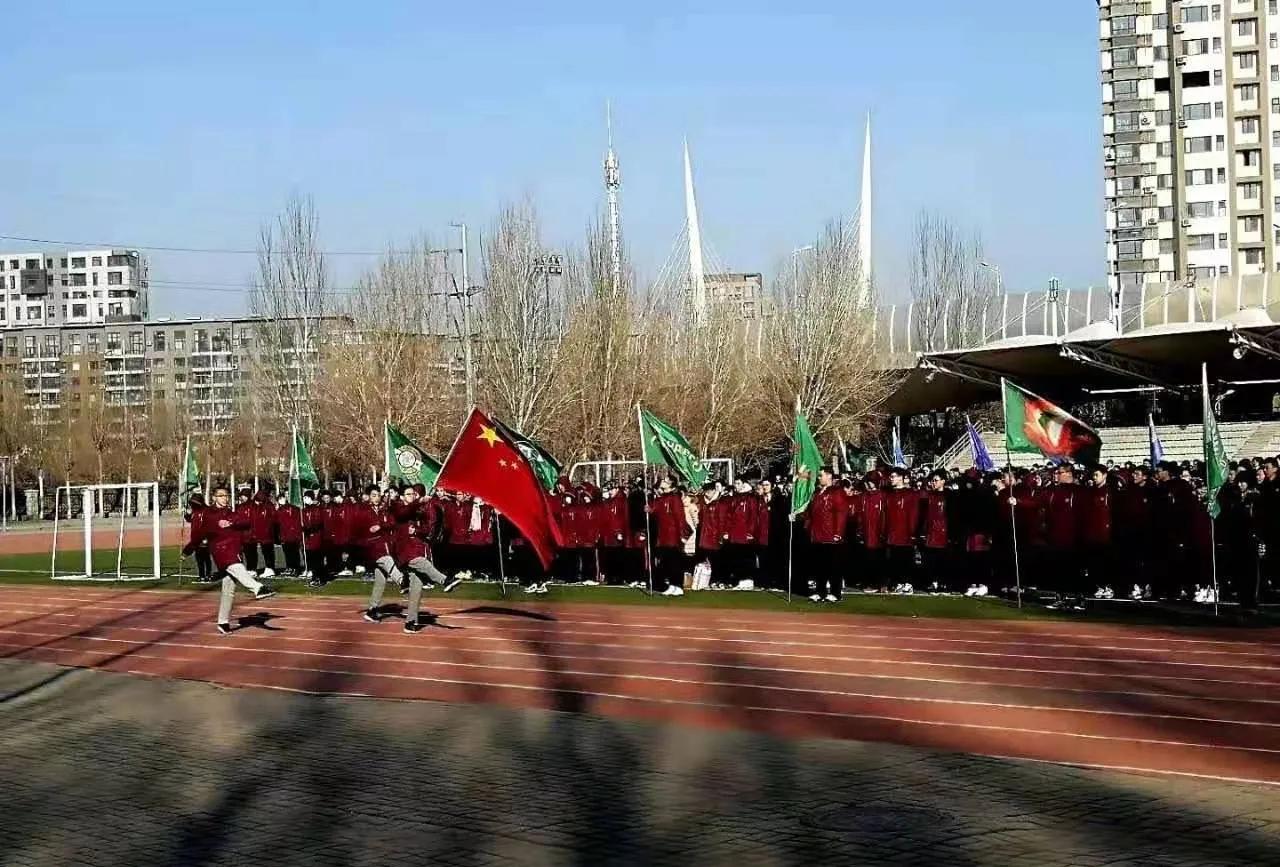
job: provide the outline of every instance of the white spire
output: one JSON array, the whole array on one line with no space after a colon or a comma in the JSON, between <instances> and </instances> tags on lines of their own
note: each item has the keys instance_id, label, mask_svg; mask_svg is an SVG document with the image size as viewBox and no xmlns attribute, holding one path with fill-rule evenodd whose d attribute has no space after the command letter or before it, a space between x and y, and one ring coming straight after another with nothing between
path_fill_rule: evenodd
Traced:
<instances>
[{"instance_id":1,"label":"white spire","mask_svg":"<svg viewBox=\"0 0 1280 867\"><path fill-rule=\"evenodd\" d=\"M684 172L687 230L689 254L689 284L695 316L699 319L703 317L707 304L703 255L691 164L687 139L684 142Z\"/></svg>"},{"instance_id":2,"label":"white spire","mask_svg":"<svg viewBox=\"0 0 1280 867\"><path fill-rule=\"evenodd\" d=\"M873 275L872 262L872 180L871 157L871 117L868 111L866 124L862 172L858 233L861 274L863 285L859 301L864 306L869 303Z\"/></svg>"},{"instance_id":3,"label":"white spire","mask_svg":"<svg viewBox=\"0 0 1280 867\"><path fill-rule=\"evenodd\" d=\"M611 104L607 100L606 105L607 149L604 165L605 184L607 193L610 240L611 290L616 293L622 290L621 274L620 223L618 192L620 188L620 171L618 161L613 149L611 117Z\"/></svg>"}]
</instances>

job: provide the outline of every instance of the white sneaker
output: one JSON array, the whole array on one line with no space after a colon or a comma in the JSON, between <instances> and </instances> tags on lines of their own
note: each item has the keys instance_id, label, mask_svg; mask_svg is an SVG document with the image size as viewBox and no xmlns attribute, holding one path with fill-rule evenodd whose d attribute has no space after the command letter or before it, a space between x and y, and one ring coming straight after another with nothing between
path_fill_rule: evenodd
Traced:
<instances>
[{"instance_id":1,"label":"white sneaker","mask_svg":"<svg viewBox=\"0 0 1280 867\"><path fill-rule=\"evenodd\" d=\"M548 587L546 582L542 582L544 583L539 584L536 592L540 594L546 594L549 592Z\"/></svg>"},{"instance_id":2,"label":"white sneaker","mask_svg":"<svg viewBox=\"0 0 1280 867\"><path fill-rule=\"evenodd\" d=\"M268 579L276 576L276 574L274 570L268 567L263 570L261 574L261 578Z\"/></svg>"},{"instance_id":3,"label":"white sneaker","mask_svg":"<svg viewBox=\"0 0 1280 867\"><path fill-rule=\"evenodd\" d=\"M819 594L815 593L809 597L810 602L819 603L822 601L822 597Z\"/></svg>"},{"instance_id":4,"label":"white sneaker","mask_svg":"<svg viewBox=\"0 0 1280 867\"><path fill-rule=\"evenodd\" d=\"M366 568L358 564L355 568L355 574L361 574L361 575L366 573Z\"/></svg>"},{"instance_id":5,"label":"white sneaker","mask_svg":"<svg viewBox=\"0 0 1280 867\"><path fill-rule=\"evenodd\" d=\"M302 573L300 577L304 579L310 579L313 577L313 573L311 570L307 570Z\"/></svg>"},{"instance_id":6,"label":"white sneaker","mask_svg":"<svg viewBox=\"0 0 1280 867\"><path fill-rule=\"evenodd\" d=\"M740 580L734 589L741 591L751 591L755 589L754 581L751 579Z\"/></svg>"},{"instance_id":7,"label":"white sneaker","mask_svg":"<svg viewBox=\"0 0 1280 867\"><path fill-rule=\"evenodd\" d=\"M983 597L987 596L989 592L987 585L983 584L979 584L976 591L974 595L976 596Z\"/></svg>"},{"instance_id":8,"label":"white sneaker","mask_svg":"<svg viewBox=\"0 0 1280 867\"><path fill-rule=\"evenodd\" d=\"M827 594L824 598L824 601L828 603L835 603L839 601L835 595L831 594Z\"/></svg>"},{"instance_id":9,"label":"white sneaker","mask_svg":"<svg viewBox=\"0 0 1280 867\"><path fill-rule=\"evenodd\" d=\"M337 577L349 577L353 575L353 572L349 569L344 568L337 573Z\"/></svg>"},{"instance_id":10,"label":"white sneaker","mask_svg":"<svg viewBox=\"0 0 1280 867\"><path fill-rule=\"evenodd\" d=\"M599 582L595 580L588 579L583 581L582 584L584 586L598 586Z\"/></svg>"},{"instance_id":11,"label":"white sneaker","mask_svg":"<svg viewBox=\"0 0 1280 867\"><path fill-rule=\"evenodd\" d=\"M910 583L905 583L901 585L898 592L904 595L913 595L914 591L914 586Z\"/></svg>"},{"instance_id":12,"label":"white sneaker","mask_svg":"<svg viewBox=\"0 0 1280 867\"><path fill-rule=\"evenodd\" d=\"M535 594L539 592L539 585L535 583L531 584L524 588L524 592L530 594Z\"/></svg>"},{"instance_id":13,"label":"white sneaker","mask_svg":"<svg viewBox=\"0 0 1280 867\"><path fill-rule=\"evenodd\" d=\"M1105 591L1103 587L1098 586L1095 591L1094 598L1099 599L1105 598Z\"/></svg>"},{"instance_id":14,"label":"white sneaker","mask_svg":"<svg viewBox=\"0 0 1280 867\"><path fill-rule=\"evenodd\" d=\"M1212 587L1207 587L1205 590L1205 597L1203 601L1208 604L1211 604L1217 601L1215 592Z\"/></svg>"},{"instance_id":15,"label":"white sneaker","mask_svg":"<svg viewBox=\"0 0 1280 867\"><path fill-rule=\"evenodd\" d=\"M685 594L683 588L674 585L668 589L671 591L666 594L673 597L681 597Z\"/></svg>"},{"instance_id":16,"label":"white sneaker","mask_svg":"<svg viewBox=\"0 0 1280 867\"><path fill-rule=\"evenodd\" d=\"M1113 588L1109 585L1104 587L1105 598L1109 600L1115 598L1115 592Z\"/></svg>"},{"instance_id":17,"label":"white sneaker","mask_svg":"<svg viewBox=\"0 0 1280 867\"><path fill-rule=\"evenodd\" d=\"M1129 595L1130 599L1137 601L1143 599L1143 589L1137 584L1135 584L1132 589Z\"/></svg>"},{"instance_id":18,"label":"white sneaker","mask_svg":"<svg viewBox=\"0 0 1280 867\"><path fill-rule=\"evenodd\" d=\"M966 590L964 595L968 597L977 596L977 585L970 585L968 589Z\"/></svg>"}]
</instances>

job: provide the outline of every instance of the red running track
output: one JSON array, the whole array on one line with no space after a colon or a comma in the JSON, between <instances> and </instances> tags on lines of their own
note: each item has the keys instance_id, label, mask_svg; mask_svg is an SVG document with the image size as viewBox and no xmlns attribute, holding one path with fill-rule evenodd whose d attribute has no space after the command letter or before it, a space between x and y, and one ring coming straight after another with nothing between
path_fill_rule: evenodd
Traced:
<instances>
[{"instance_id":1,"label":"red running track","mask_svg":"<svg viewBox=\"0 0 1280 867\"><path fill-rule=\"evenodd\" d=\"M239 599L240 628L226 638L213 632L214 597L210 594L65 588L0 588L0 656L129 673L325 694L500 704L766 732L775 735L884 741L950 751L1280 785L1280 630L1194 630L1041 622L957 621L620 606L479 603L448 598L430 600L438 624L416 635L403 635L398 618L374 626L360 620L361 600L353 597L278 597L259 604Z\"/></svg>"}]
</instances>

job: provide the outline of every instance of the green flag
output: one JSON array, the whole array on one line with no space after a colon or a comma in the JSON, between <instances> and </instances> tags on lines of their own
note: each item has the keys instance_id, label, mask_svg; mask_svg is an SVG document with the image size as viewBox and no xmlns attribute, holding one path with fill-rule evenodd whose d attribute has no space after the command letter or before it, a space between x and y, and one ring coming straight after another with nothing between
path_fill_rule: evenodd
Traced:
<instances>
[{"instance_id":1,"label":"green flag","mask_svg":"<svg viewBox=\"0 0 1280 867\"><path fill-rule=\"evenodd\" d=\"M311 457L299 433L295 427L293 431L289 486L289 500L292 505L299 507L303 505L303 486L318 486L319 482Z\"/></svg>"},{"instance_id":2,"label":"green flag","mask_svg":"<svg viewBox=\"0 0 1280 867\"><path fill-rule=\"evenodd\" d=\"M688 442L677 430L637 406L638 411L643 455L646 464L669 466L690 486L701 487L707 480L708 472Z\"/></svg>"},{"instance_id":3,"label":"green flag","mask_svg":"<svg viewBox=\"0 0 1280 867\"><path fill-rule=\"evenodd\" d=\"M188 506L191 495L199 490L200 484L198 461L192 448L190 435L186 440L185 452L179 485L179 499L180 507L185 510Z\"/></svg>"},{"instance_id":4,"label":"green flag","mask_svg":"<svg viewBox=\"0 0 1280 867\"><path fill-rule=\"evenodd\" d=\"M806 419L797 402L793 447L792 473L793 477L791 512L793 516L803 513L808 507L814 495L818 472L822 462L821 456Z\"/></svg>"},{"instance_id":5,"label":"green flag","mask_svg":"<svg viewBox=\"0 0 1280 867\"><path fill-rule=\"evenodd\" d=\"M1202 364L1203 418L1203 450L1206 473L1206 506L1211 517L1215 519L1219 516L1220 508L1218 501L1218 493L1225 483L1227 471L1227 458L1214 413L1208 386L1207 371L1207 364Z\"/></svg>"},{"instance_id":6,"label":"green flag","mask_svg":"<svg viewBox=\"0 0 1280 867\"><path fill-rule=\"evenodd\" d=\"M500 432L510 440L529 463L542 486L549 491L553 490L563 471L562 466L551 454L536 441L503 424L500 420L490 417Z\"/></svg>"},{"instance_id":7,"label":"green flag","mask_svg":"<svg viewBox=\"0 0 1280 867\"><path fill-rule=\"evenodd\" d=\"M433 487L442 465L414 443L398 429L387 422L385 426L384 446L385 460L385 474L388 479L407 484L421 483L429 489Z\"/></svg>"}]
</instances>

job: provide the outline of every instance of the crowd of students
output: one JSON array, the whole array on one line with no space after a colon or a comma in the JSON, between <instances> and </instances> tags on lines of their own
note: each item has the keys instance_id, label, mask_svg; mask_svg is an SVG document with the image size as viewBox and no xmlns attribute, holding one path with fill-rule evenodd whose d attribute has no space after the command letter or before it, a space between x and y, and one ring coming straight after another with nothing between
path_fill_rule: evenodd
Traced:
<instances>
[{"instance_id":1,"label":"crowd of students","mask_svg":"<svg viewBox=\"0 0 1280 867\"><path fill-rule=\"evenodd\" d=\"M1206 507L1203 468L1195 463L1080 467L1065 464L992 472L881 467L869 472L838 474L827 466L818 471L813 500L793 517L789 479L741 478L730 484L715 479L696 490L663 478L647 491L640 477L603 486L561 479L550 493L550 506L565 542L547 571L518 532L484 502L442 491L368 489L350 497L338 491L308 491L301 509L263 491L240 490L233 510L238 562L257 577L299 576L318 586L336 577L373 573L388 553L407 587L410 558L395 555L396 539L426 546L425 558L448 580L503 577L537 594L551 582L648 586L668 596L681 596L691 587L792 590L816 603L836 603L846 588L890 592L965 592L976 596L1011 590L1018 578L1026 590L1051 591L1066 597L1214 600L1214 577L1223 595L1251 605L1271 587L1280 555L1280 469L1275 458L1235 462L1218 497L1221 513L1215 522ZM202 581L214 577L212 544L207 539L192 546ZM188 513L193 540L200 539L204 504L197 494Z\"/></svg>"}]
</instances>

